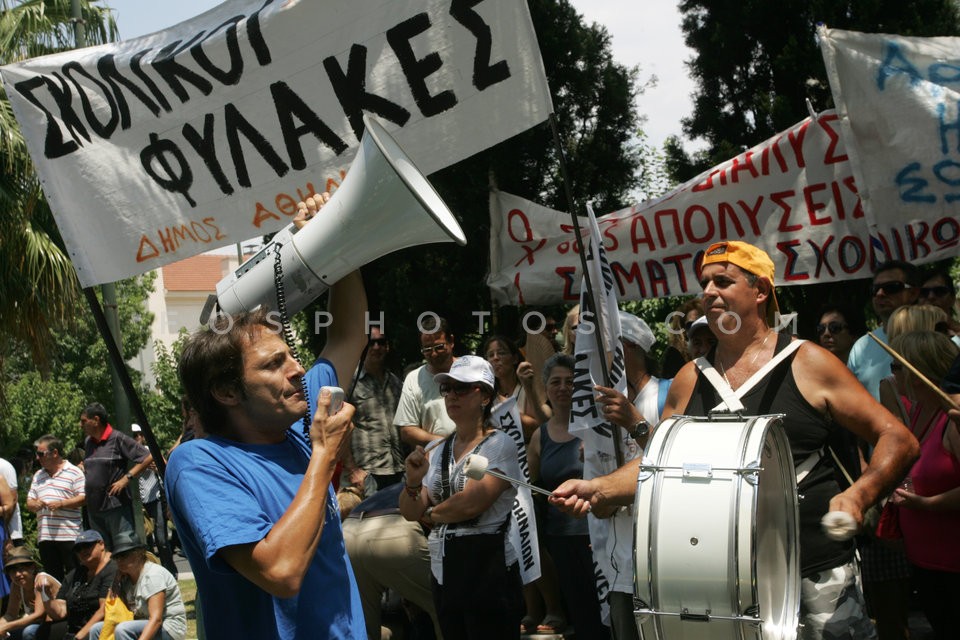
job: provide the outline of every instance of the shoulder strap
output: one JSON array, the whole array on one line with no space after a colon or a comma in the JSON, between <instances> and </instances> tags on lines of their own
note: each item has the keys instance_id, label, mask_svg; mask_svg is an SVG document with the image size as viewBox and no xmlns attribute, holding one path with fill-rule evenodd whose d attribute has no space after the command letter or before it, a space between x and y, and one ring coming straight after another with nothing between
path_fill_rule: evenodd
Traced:
<instances>
[{"instance_id":1,"label":"shoulder strap","mask_svg":"<svg viewBox=\"0 0 960 640\"><path fill-rule=\"evenodd\" d=\"M447 499L451 496L450 479L450 464L452 456L452 435L445 438L441 455L441 502Z\"/></svg>"},{"instance_id":2,"label":"shoulder strap","mask_svg":"<svg viewBox=\"0 0 960 640\"><path fill-rule=\"evenodd\" d=\"M763 379L783 361L796 351L806 340L794 340L789 343L768 362L756 372L740 387L734 392L723 378L710 366L716 379L726 388L736 401L735 405L732 404L712 377L704 371L706 377L717 390L723 401L711 411L726 411L735 413L744 410L740 399ZM698 357L697 362L699 368L699 361L706 359ZM731 408L736 405L740 408Z\"/></svg>"},{"instance_id":3,"label":"shoulder strap","mask_svg":"<svg viewBox=\"0 0 960 640\"><path fill-rule=\"evenodd\" d=\"M738 413L744 411L744 407L740 401L738 396L723 377L716 370L706 357L701 356L694 361L699 371L703 374L705 378L714 388L720 396L722 400L721 404L714 408L713 411L724 410L733 413Z\"/></svg>"}]
</instances>

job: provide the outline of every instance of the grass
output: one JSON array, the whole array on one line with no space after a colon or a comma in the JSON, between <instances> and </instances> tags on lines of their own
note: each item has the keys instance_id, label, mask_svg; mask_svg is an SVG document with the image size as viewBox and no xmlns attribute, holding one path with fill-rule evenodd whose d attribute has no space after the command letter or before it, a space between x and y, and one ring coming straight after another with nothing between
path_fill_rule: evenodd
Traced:
<instances>
[{"instance_id":1,"label":"grass","mask_svg":"<svg viewBox=\"0 0 960 640\"><path fill-rule=\"evenodd\" d=\"M197 638L196 606L196 595L197 589L195 580L190 579L188 580L180 580L179 585L182 597L186 610L187 626L186 637L188 640Z\"/></svg>"}]
</instances>

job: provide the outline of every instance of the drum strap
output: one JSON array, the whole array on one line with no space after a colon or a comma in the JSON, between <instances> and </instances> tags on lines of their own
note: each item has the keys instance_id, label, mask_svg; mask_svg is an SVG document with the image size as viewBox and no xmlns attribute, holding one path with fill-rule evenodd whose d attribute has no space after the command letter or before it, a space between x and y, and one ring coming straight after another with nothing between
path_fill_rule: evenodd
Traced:
<instances>
[{"instance_id":1,"label":"drum strap","mask_svg":"<svg viewBox=\"0 0 960 640\"><path fill-rule=\"evenodd\" d=\"M732 413L739 413L744 411L745 409L740 399L749 391L761 381L774 369L802 345L806 340L794 340L773 356L773 358L756 372L740 387L735 392L709 361L706 357L699 357L694 361L697 367L720 395L722 402L713 408L712 412L726 411Z\"/></svg>"}]
</instances>

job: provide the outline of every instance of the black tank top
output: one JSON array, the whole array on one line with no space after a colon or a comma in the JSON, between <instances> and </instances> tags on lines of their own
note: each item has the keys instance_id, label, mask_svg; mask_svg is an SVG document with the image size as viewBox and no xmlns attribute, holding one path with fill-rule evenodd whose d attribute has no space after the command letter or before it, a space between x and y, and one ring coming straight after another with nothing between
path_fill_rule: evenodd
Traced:
<instances>
[{"instance_id":1,"label":"black tank top","mask_svg":"<svg viewBox=\"0 0 960 640\"><path fill-rule=\"evenodd\" d=\"M829 418L824 416L808 403L798 390L792 371L793 353L780 363L740 399L745 408L744 415L785 414L784 426L790 445L795 465L799 465L810 455L822 449L837 427ZM840 491L831 456L827 452L799 485L800 557L802 577L808 577L819 571L840 566L852 560L854 548L853 541L836 542L830 539L822 532L820 520L828 512L830 499ZM720 396L699 370L696 384L688 404L680 413L693 416L704 416L722 401ZM775 352L778 353L790 343L791 337L786 333L778 335ZM711 362L715 361L715 348L706 356Z\"/></svg>"}]
</instances>

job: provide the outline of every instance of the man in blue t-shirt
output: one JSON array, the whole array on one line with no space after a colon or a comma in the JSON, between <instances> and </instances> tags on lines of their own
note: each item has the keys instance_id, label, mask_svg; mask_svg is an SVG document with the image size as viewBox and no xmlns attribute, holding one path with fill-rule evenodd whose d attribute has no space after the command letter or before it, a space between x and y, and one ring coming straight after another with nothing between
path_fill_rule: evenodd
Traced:
<instances>
[{"instance_id":1,"label":"man in blue t-shirt","mask_svg":"<svg viewBox=\"0 0 960 640\"><path fill-rule=\"evenodd\" d=\"M276 317L262 310L222 318L194 334L185 346L179 362L180 377L208 437L181 444L171 455L166 475L169 504L185 551L195 575L208 639L349 639L365 637L365 628L357 586L345 549L331 478L348 439L353 407L346 404L336 415L328 416L329 394L320 395L307 438L299 420L308 409L301 382L306 373L280 335ZM365 342L366 298L359 272L344 277L330 289L331 322L325 348L310 374L319 376L321 384L335 385L338 379L348 379Z\"/></svg>"}]
</instances>

